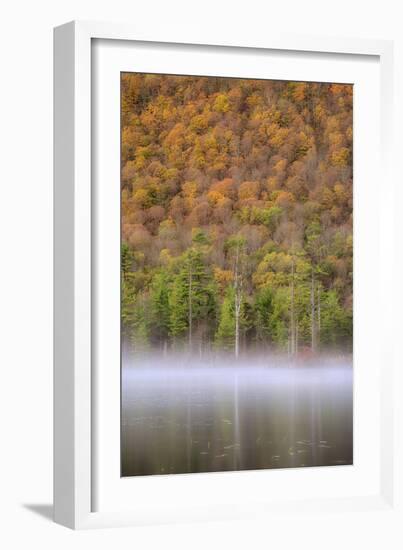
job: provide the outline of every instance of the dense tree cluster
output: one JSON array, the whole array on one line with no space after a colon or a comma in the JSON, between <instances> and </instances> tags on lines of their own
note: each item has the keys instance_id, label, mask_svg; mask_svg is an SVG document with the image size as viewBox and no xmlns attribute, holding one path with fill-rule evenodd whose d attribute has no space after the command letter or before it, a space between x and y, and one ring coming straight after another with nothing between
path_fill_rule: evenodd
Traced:
<instances>
[{"instance_id":1,"label":"dense tree cluster","mask_svg":"<svg viewBox=\"0 0 403 550\"><path fill-rule=\"evenodd\" d=\"M331 348L350 351L352 342L352 89L350 85L143 74L121 74L122 135L121 140L122 254L122 320L124 340L133 350L157 349L188 349L202 353L208 350L228 350L238 355L251 348L262 348L296 354L309 349L315 351Z\"/></svg>"}]
</instances>

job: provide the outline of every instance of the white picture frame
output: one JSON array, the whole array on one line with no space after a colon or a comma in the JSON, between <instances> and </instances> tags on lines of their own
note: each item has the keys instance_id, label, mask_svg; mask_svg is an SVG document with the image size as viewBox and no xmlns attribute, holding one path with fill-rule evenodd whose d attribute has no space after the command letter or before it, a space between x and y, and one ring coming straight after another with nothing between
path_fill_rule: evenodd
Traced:
<instances>
[{"instance_id":1,"label":"white picture frame","mask_svg":"<svg viewBox=\"0 0 403 550\"><path fill-rule=\"evenodd\" d=\"M94 244L98 227L94 220L93 156L95 139L92 126L94 69L93 52L95 41L105 40L157 45L162 50L171 44L199 52L208 47L210 53L236 48L246 59L254 52L282 52L286 56L296 52L301 56L324 54L328 63L340 56L361 56L375 59L379 68L380 98L379 153L382 164L382 177L386 183L377 206L380 244L379 248L380 258L392 260L396 245L391 214L394 207L394 188L392 127L393 113L393 43L386 41L350 39L275 34L221 39L204 32L200 38L186 36L186 29L179 35L152 36L131 26L105 23L72 22L55 29L54 51L55 113L55 322L54 345L55 354L54 387L54 491L55 521L72 528L83 528L244 517L274 513L280 508L289 513L308 508L315 514L346 509L361 511L385 510L398 514L395 506L397 489L394 469L395 447L393 418L395 414L393 375L395 358L390 341L389 325L395 317L386 314L394 307L390 299L394 281L392 263L388 260L388 269L379 270L380 293L376 308L384 321L379 344L379 371L374 371L373 397L379 400L379 476L371 489L354 492L340 490L337 495L304 495L303 482L299 494L289 495L283 502L263 498L253 504L251 500L236 499L223 510L207 505L180 505L174 498L170 506L119 506L119 493L114 493L115 501L104 511L96 508L94 484L99 484L100 469L95 454L99 450L97 409L98 389L94 359L96 353L94 337L97 294L94 269L97 265ZM155 492L168 476L141 481ZM215 474L203 474L210 485L218 480ZM227 473L226 482L238 484L239 478L230 478ZM302 476L314 476L303 471Z\"/></svg>"}]
</instances>

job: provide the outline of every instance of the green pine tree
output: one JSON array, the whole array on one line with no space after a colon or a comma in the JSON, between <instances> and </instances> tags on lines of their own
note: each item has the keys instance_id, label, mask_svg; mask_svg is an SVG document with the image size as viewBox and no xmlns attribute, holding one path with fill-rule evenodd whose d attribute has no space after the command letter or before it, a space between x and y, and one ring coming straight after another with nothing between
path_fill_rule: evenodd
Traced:
<instances>
[{"instance_id":1,"label":"green pine tree","mask_svg":"<svg viewBox=\"0 0 403 550\"><path fill-rule=\"evenodd\" d=\"M166 345L168 340L170 329L170 312L169 293L170 277L168 271L162 268L154 276L150 288L151 316L151 332L159 345Z\"/></svg>"},{"instance_id":2,"label":"green pine tree","mask_svg":"<svg viewBox=\"0 0 403 550\"><path fill-rule=\"evenodd\" d=\"M258 342L269 343L273 342L272 328L272 317L274 305L274 292L272 288L268 287L262 287L257 293L254 306L255 322L256 338Z\"/></svg>"},{"instance_id":3,"label":"green pine tree","mask_svg":"<svg viewBox=\"0 0 403 550\"><path fill-rule=\"evenodd\" d=\"M235 308L234 304L235 302L234 297L235 291L233 287L229 286L226 291L224 299L221 306L218 327L215 336L215 345L218 350L233 351L235 344Z\"/></svg>"},{"instance_id":4,"label":"green pine tree","mask_svg":"<svg viewBox=\"0 0 403 550\"><path fill-rule=\"evenodd\" d=\"M143 292L139 292L136 297L133 310L130 340L135 353L142 353L148 350L150 344L149 337L150 333L149 312L149 297Z\"/></svg>"},{"instance_id":5,"label":"green pine tree","mask_svg":"<svg viewBox=\"0 0 403 550\"><path fill-rule=\"evenodd\" d=\"M175 340L182 339L187 336L189 348L192 347L194 333L200 323L208 321L214 314L215 305L214 292L211 275L207 271L204 259L204 251L202 246L194 245L182 255L180 268L178 274L174 277L169 300L170 315L169 330L170 334Z\"/></svg>"}]
</instances>

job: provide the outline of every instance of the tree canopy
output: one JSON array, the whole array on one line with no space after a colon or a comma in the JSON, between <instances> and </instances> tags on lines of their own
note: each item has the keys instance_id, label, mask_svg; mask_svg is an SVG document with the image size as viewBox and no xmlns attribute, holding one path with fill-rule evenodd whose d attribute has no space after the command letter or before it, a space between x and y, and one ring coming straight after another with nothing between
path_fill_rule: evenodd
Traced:
<instances>
[{"instance_id":1,"label":"tree canopy","mask_svg":"<svg viewBox=\"0 0 403 550\"><path fill-rule=\"evenodd\" d=\"M121 75L121 193L122 215L122 325L124 342L133 350L183 348L202 353L208 350L242 353L251 348L264 348L295 355L308 348L315 352L329 348L350 351L352 346L352 288L353 272L352 207L352 115L353 89L351 85L128 73Z\"/></svg>"}]
</instances>

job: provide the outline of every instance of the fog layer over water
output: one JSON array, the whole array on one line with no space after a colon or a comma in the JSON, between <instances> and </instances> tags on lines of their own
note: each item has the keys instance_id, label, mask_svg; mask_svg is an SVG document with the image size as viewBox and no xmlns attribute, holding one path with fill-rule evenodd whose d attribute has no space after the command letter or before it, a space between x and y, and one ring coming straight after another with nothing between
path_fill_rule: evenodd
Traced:
<instances>
[{"instance_id":1,"label":"fog layer over water","mask_svg":"<svg viewBox=\"0 0 403 550\"><path fill-rule=\"evenodd\" d=\"M168 359L160 357L124 360L122 371L122 476L179 473L351 464L353 460L352 407L352 369L350 360L322 358L315 363L297 363L261 356L235 361L213 358L204 360L179 355Z\"/></svg>"}]
</instances>

